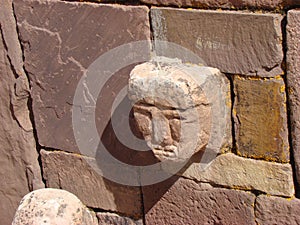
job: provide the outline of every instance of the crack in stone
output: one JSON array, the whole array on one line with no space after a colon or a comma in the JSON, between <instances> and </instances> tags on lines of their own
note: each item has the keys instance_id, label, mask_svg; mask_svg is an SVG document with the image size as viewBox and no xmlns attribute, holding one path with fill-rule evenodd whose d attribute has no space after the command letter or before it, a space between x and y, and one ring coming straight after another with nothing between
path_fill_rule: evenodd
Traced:
<instances>
[{"instance_id":1,"label":"crack in stone","mask_svg":"<svg viewBox=\"0 0 300 225\"><path fill-rule=\"evenodd\" d=\"M253 211L254 209L254 215L255 223L258 225L259 225L259 224L256 217L257 203L257 197L259 196L256 196L254 200Z\"/></svg>"},{"instance_id":2,"label":"crack in stone","mask_svg":"<svg viewBox=\"0 0 300 225\"><path fill-rule=\"evenodd\" d=\"M59 32L54 32L50 30L43 27L41 27L35 26L27 22L27 20L25 20L21 22L18 22L18 26L24 26L30 30L30 29L33 30L40 31L49 34L51 36L55 36L58 42L58 55L57 53L58 59L58 63L64 65L68 63L68 60L64 61L61 55L62 44L62 40L60 36Z\"/></svg>"},{"instance_id":3,"label":"crack in stone","mask_svg":"<svg viewBox=\"0 0 300 225\"><path fill-rule=\"evenodd\" d=\"M18 36L17 31L10 28L16 27L16 21L11 1L7 1L2 5L3 9L0 15L1 26L3 37L4 42L7 49L7 54L10 60L11 65L14 69L18 76L25 75L25 73L23 67L23 56Z\"/></svg>"},{"instance_id":4,"label":"crack in stone","mask_svg":"<svg viewBox=\"0 0 300 225\"><path fill-rule=\"evenodd\" d=\"M11 93L10 101L12 105L11 112L13 117L15 117L21 129L23 129L28 134L32 133L32 144L38 155L38 142L34 127L34 124L32 116L31 104L30 87L28 74L26 72L24 66L24 55L20 39L19 37L17 23L16 25L17 19L14 10L13 4L11 0L6 0L2 7L3 10L0 14L0 18L1 26L3 33L3 41L5 42L7 49L7 56L11 65L12 70L15 74L16 81L15 82L13 93ZM28 184L29 190L34 190L46 187L42 179L42 165L34 155L34 158L30 159L25 158L24 160L26 163L26 173Z\"/></svg>"}]
</instances>

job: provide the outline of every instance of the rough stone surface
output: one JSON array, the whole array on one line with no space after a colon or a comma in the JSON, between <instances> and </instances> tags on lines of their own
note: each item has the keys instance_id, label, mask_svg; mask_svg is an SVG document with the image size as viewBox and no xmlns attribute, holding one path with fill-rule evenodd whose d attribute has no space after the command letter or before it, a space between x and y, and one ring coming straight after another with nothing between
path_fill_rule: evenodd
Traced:
<instances>
[{"instance_id":1,"label":"rough stone surface","mask_svg":"<svg viewBox=\"0 0 300 225\"><path fill-rule=\"evenodd\" d=\"M148 14L148 8L144 6L133 6L107 5L87 3L54 1L16 0L14 5L21 41L24 48L25 67L28 72L32 86L33 111L39 143L43 146L75 152L77 148L73 135L71 111L75 90L79 80L87 71L88 66L101 55L113 48L134 41L150 39L150 32ZM109 89L111 94L107 97L113 98L116 93L113 88L119 84L111 84ZM127 82L128 76L117 74L122 79ZM107 112L107 105L101 105ZM101 120L102 125L108 122ZM89 89L86 96L89 97Z\"/></svg>"},{"instance_id":2,"label":"rough stone surface","mask_svg":"<svg viewBox=\"0 0 300 225\"><path fill-rule=\"evenodd\" d=\"M291 130L292 141L295 164L296 173L298 184L300 184L300 118L300 57L300 10L292 10L288 12L287 37L287 75L288 93L290 110Z\"/></svg>"},{"instance_id":3,"label":"rough stone surface","mask_svg":"<svg viewBox=\"0 0 300 225\"><path fill-rule=\"evenodd\" d=\"M26 224L37 225L41 224L62 225L71 225L82 224L97 225L97 219L95 213L86 208L82 203L76 196L71 193L64 190L55 189L49 188L34 191L27 194L22 200L18 208L13 221L12 225L22 225Z\"/></svg>"},{"instance_id":4,"label":"rough stone surface","mask_svg":"<svg viewBox=\"0 0 300 225\"><path fill-rule=\"evenodd\" d=\"M31 122L29 117L28 100L29 94L28 81L23 69L22 53L18 39L11 1L5 0L1 2L0 13L0 118L1 122L0 129L0 187L0 212L1 224L11 224L15 212L22 197L30 191L39 188L44 187L42 180L40 168L37 160L38 156Z\"/></svg>"},{"instance_id":5,"label":"rough stone surface","mask_svg":"<svg viewBox=\"0 0 300 225\"><path fill-rule=\"evenodd\" d=\"M218 70L214 68L184 64L179 60L161 57L159 57L149 62L136 66L131 72L129 81L128 92L129 97L134 105L134 114L137 124L144 138L156 157L161 160L183 161L188 159L197 152L213 148L216 153L225 145L229 146L231 142L230 133L230 97L229 84L227 78Z\"/></svg>"},{"instance_id":6,"label":"rough stone surface","mask_svg":"<svg viewBox=\"0 0 300 225\"><path fill-rule=\"evenodd\" d=\"M163 8L151 8L151 15L155 41L159 40L173 42L194 52L201 57L208 66L215 67L226 73L249 75L254 75L266 77L270 77L282 74L281 64L283 59L281 25L282 16L279 14L259 14L236 12L173 9ZM165 44L156 43L156 50L158 55L163 55L167 52Z\"/></svg>"},{"instance_id":7,"label":"rough stone surface","mask_svg":"<svg viewBox=\"0 0 300 225\"><path fill-rule=\"evenodd\" d=\"M256 220L258 224L269 225L279 224L286 225L300 225L300 217L299 213L300 209L300 199L287 199L276 197L271 196L259 195L256 200L255 210Z\"/></svg>"},{"instance_id":8,"label":"rough stone surface","mask_svg":"<svg viewBox=\"0 0 300 225\"><path fill-rule=\"evenodd\" d=\"M287 123L286 102L285 85L283 79L279 77L264 80L256 79L249 79L238 76L234 76L234 90L235 94L234 111L235 134L237 147L237 153L242 156L280 162L289 162L290 157L289 153L288 132Z\"/></svg>"},{"instance_id":9,"label":"rough stone surface","mask_svg":"<svg viewBox=\"0 0 300 225\"><path fill-rule=\"evenodd\" d=\"M136 221L132 219L127 217L119 216L118 214L110 213L104 212L106 213L97 213L98 223L100 225L117 225L115 224L122 225L143 225L143 224L142 220L140 220Z\"/></svg>"},{"instance_id":10,"label":"rough stone surface","mask_svg":"<svg viewBox=\"0 0 300 225\"><path fill-rule=\"evenodd\" d=\"M207 8L211 8L234 9L242 9L246 8L255 9L267 9L272 10L276 9L276 10L284 8L291 6L299 6L300 4L298 0L242 0L221 0L217 1L213 0L140 0L145 3L150 4L161 6L169 6L186 7Z\"/></svg>"},{"instance_id":11,"label":"rough stone surface","mask_svg":"<svg viewBox=\"0 0 300 225\"><path fill-rule=\"evenodd\" d=\"M196 223L203 224L225 224L240 225L245 224L250 225L255 224L254 211L254 203L255 195L246 192L217 188L206 187L202 184L198 184L193 181L174 177L164 182L151 186L143 187L145 210L145 214L146 224L187 224L191 225Z\"/></svg>"},{"instance_id":12,"label":"rough stone surface","mask_svg":"<svg viewBox=\"0 0 300 225\"><path fill-rule=\"evenodd\" d=\"M219 156L209 165L205 171L202 171L198 163L194 163L184 171L183 176L192 179L202 182L210 182L208 183L219 185L230 188L236 188L244 190L255 190L274 195L285 196L289 197L294 195L294 187L292 169L290 164L283 164L270 162L266 162L259 160L247 159L235 155L231 153L227 153Z\"/></svg>"},{"instance_id":13,"label":"rough stone surface","mask_svg":"<svg viewBox=\"0 0 300 225\"><path fill-rule=\"evenodd\" d=\"M118 212L137 218L141 216L141 195L139 187L131 187L117 184L106 179L96 172L92 166L88 162L93 159L75 154L67 153L60 151L53 151L49 152L42 149L41 154L43 169L43 174L47 187L63 189L75 194L83 203L89 207Z\"/></svg>"},{"instance_id":14,"label":"rough stone surface","mask_svg":"<svg viewBox=\"0 0 300 225\"><path fill-rule=\"evenodd\" d=\"M202 150L207 146L209 139L211 127L211 106L202 87L208 73L218 73L219 71L211 69L206 71L200 67L198 67L199 72L198 76L204 78L197 83L192 74L189 74L187 69L180 62L174 63L165 62L160 64L153 62L148 62L137 66L131 72L129 82L129 98L135 103L134 110L134 114L138 126L143 134L144 138L156 157L161 160L185 160L191 157L195 153ZM199 124L194 127L191 124ZM193 133L199 134L193 137ZM191 146L192 142L196 145Z\"/></svg>"}]
</instances>

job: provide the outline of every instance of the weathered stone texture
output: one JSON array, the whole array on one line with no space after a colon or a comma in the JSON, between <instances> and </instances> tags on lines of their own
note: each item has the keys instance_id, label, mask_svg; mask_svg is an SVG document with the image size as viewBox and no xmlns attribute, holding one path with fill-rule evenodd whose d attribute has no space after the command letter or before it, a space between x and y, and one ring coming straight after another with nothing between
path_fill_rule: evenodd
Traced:
<instances>
[{"instance_id":1,"label":"weathered stone texture","mask_svg":"<svg viewBox=\"0 0 300 225\"><path fill-rule=\"evenodd\" d=\"M300 209L300 199L286 199L277 197L261 195L256 198L255 212L256 220L258 224L267 225L281 224L282 225L300 225L300 217L299 213Z\"/></svg>"},{"instance_id":2,"label":"weathered stone texture","mask_svg":"<svg viewBox=\"0 0 300 225\"><path fill-rule=\"evenodd\" d=\"M29 94L28 81L23 69L22 53L18 39L11 1L5 0L1 2L0 13L0 119L1 123L0 128L0 186L0 224L11 224L15 212L22 197L30 191L39 188L44 187L42 180L40 168L37 160L38 155L31 122L29 117L28 100Z\"/></svg>"},{"instance_id":3,"label":"weathered stone texture","mask_svg":"<svg viewBox=\"0 0 300 225\"><path fill-rule=\"evenodd\" d=\"M141 195L139 187L133 187L125 186L115 183L104 178L94 170L94 168L88 162L93 159L75 154L67 153L60 151L53 151L49 152L42 149L41 156L43 167L43 174L47 187L54 188L60 188L69 191L74 194L86 205L93 208L100 208L106 210L118 212L137 218L141 216Z\"/></svg>"},{"instance_id":4,"label":"weathered stone texture","mask_svg":"<svg viewBox=\"0 0 300 225\"><path fill-rule=\"evenodd\" d=\"M70 225L80 224L93 225L97 225L97 219L95 213L82 204L82 203L76 196L71 193L64 190L55 189L49 188L45 188L34 191L26 195L22 200L15 215L12 225L22 225L27 224L36 225L41 224L64 225Z\"/></svg>"},{"instance_id":5,"label":"weathered stone texture","mask_svg":"<svg viewBox=\"0 0 300 225\"><path fill-rule=\"evenodd\" d=\"M287 38L287 72L288 94L290 106L291 132L293 151L295 163L296 174L299 185L300 183L300 10L292 10L288 12Z\"/></svg>"},{"instance_id":6,"label":"weathered stone texture","mask_svg":"<svg viewBox=\"0 0 300 225\"><path fill-rule=\"evenodd\" d=\"M207 8L211 8L234 9L240 9L249 8L254 9L252 8L259 9L278 9L285 8L291 6L299 6L300 4L298 0L233 0L217 0L219 1L213 0L140 0L143 2L148 4L152 4L160 6L169 6L186 7Z\"/></svg>"},{"instance_id":7,"label":"weathered stone texture","mask_svg":"<svg viewBox=\"0 0 300 225\"><path fill-rule=\"evenodd\" d=\"M135 103L134 108L134 115L138 126L143 134L144 138L156 157L161 160L182 161L189 159L192 155L199 151L203 151L207 145L209 140L211 128L211 104L203 88L205 80L209 75L213 75L220 73L217 69L196 66L189 68L198 71L198 76L203 78L198 83L195 76L188 71L188 67L180 62L169 62L166 57L162 62L148 62L137 66L131 71L128 88L129 98Z\"/></svg>"},{"instance_id":8,"label":"weathered stone texture","mask_svg":"<svg viewBox=\"0 0 300 225\"><path fill-rule=\"evenodd\" d=\"M173 9L163 8L151 8L151 15L155 41L159 40L173 42L194 52L199 55L208 66L215 67L221 70L221 72L228 73L248 75L254 75L266 77L270 77L282 74L281 64L283 59L281 25L282 16L279 14L259 14L236 12ZM156 44L156 50L160 56L166 49L164 44Z\"/></svg>"},{"instance_id":9,"label":"weathered stone texture","mask_svg":"<svg viewBox=\"0 0 300 225\"><path fill-rule=\"evenodd\" d=\"M151 186L143 187L146 224L190 224L224 224L241 225L245 224L250 225L255 224L254 211L254 202L255 196L250 193L240 191L207 187L202 184L198 184L193 181L174 177L164 182Z\"/></svg>"},{"instance_id":10,"label":"weathered stone texture","mask_svg":"<svg viewBox=\"0 0 300 225\"><path fill-rule=\"evenodd\" d=\"M127 217L119 216L118 214L103 212L104 213L100 212L102 213L97 213L98 223L100 225L117 225L115 224L122 225L143 225L142 219L136 221L132 219Z\"/></svg>"},{"instance_id":11,"label":"weathered stone texture","mask_svg":"<svg viewBox=\"0 0 300 225\"><path fill-rule=\"evenodd\" d=\"M286 104L285 85L283 79L279 77L263 80L259 79L245 78L238 76L234 76L234 86L235 98L233 115L234 117L235 134L237 147L237 153L242 156L280 162L289 162L289 149L288 136L287 121Z\"/></svg>"},{"instance_id":12,"label":"weathered stone texture","mask_svg":"<svg viewBox=\"0 0 300 225\"><path fill-rule=\"evenodd\" d=\"M128 95L133 104L134 115L139 129L143 134L144 138L156 157L161 160L184 161L188 159L197 152L202 152L209 151L217 154L222 149L231 146L231 116L230 118L231 104L229 82L225 75L215 68L181 63L181 60L172 59L164 57L157 57L151 61L137 66L131 71L128 88Z\"/></svg>"},{"instance_id":13,"label":"weathered stone texture","mask_svg":"<svg viewBox=\"0 0 300 225\"><path fill-rule=\"evenodd\" d=\"M230 188L236 188L244 190L257 190L268 194L289 197L294 195L294 187L292 169L290 164L284 164L269 162L265 162L260 160L248 159L243 158L231 153L227 153L219 156L208 166L206 170L202 171L198 163L193 163L182 175L185 177L202 182L210 182L208 183L219 185Z\"/></svg>"},{"instance_id":14,"label":"weathered stone texture","mask_svg":"<svg viewBox=\"0 0 300 225\"><path fill-rule=\"evenodd\" d=\"M53 1L15 0L14 5L21 40L24 48L25 62L25 67L28 72L32 85L33 110L39 143L45 146L74 152L78 150L73 135L71 115L71 110L76 86L79 80L87 71L88 66L101 55L113 48L123 44L135 41L150 39L150 32L147 6L137 6L105 5L88 3ZM111 85L109 89L112 94L107 96L114 99L116 90L112 90L115 86ZM115 74L122 80L127 82L129 72L127 76ZM107 111L107 105L103 104L100 106ZM101 120L102 125L108 122Z\"/></svg>"}]
</instances>

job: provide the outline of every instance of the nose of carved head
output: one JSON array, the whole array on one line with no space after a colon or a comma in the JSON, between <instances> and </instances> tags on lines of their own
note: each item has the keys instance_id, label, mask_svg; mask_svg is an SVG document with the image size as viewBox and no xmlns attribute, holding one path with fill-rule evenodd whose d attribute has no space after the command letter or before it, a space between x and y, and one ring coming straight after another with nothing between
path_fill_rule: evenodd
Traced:
<instances>
[{"instance_id":1,"label":"nose of carved head","mask_svg":"<svg viewBox=\"0 0 300 225\"><path fill-rule=\"evenodd\" d=\"M158 159L162 160L170 158L175 158L178 156L177 145L176 147L175 142L172 138L172 136L169 121L165 116L162 111L154 107L151 111L151 115L152 135L151 142L147 144L152 148L154 154Z\"/></svg>"}]
</instances>

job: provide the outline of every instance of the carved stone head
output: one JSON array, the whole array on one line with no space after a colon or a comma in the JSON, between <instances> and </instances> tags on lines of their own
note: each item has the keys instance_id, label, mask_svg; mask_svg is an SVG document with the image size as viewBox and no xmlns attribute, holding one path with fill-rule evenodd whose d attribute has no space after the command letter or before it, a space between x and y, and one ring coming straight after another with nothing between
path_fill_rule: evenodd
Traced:
<instances>
[{"instance_id":1,"label":"carved stone head","mask_svg":"<svg viewBox=\"0 0 300 225\"><path fill-rule=\"evenodd\" d=\"M142 134L145 140L157 158L162 161L166 160L181 161L189 159L193 154L204 149L208 143L210 137L211 125L211 105L206 96L202 88L209 73L208 67L203 67L183 64L178 60L173 60L166 58L157 58L152 61L141 64L137 66L131 71L129 83L128 95L133 104L134 115L138 129Z\"/></svg>"}]
</instances>

